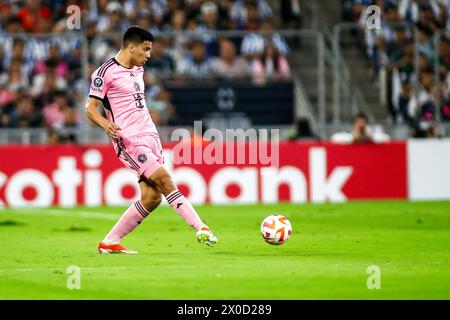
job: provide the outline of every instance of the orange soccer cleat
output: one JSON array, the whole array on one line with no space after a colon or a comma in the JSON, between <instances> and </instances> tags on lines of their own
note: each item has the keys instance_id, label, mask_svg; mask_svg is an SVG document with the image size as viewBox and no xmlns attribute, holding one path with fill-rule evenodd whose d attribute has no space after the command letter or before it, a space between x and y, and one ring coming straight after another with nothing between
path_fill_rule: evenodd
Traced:
<instances>
[{"instance_id":1,"label":"orange soccer cleat","mask_svg":"<svg viewBox=\"0 0 450 320\"><path fill-rule=\"evenodd\" d=\"M102 254L116 253L123 254L135 254L139 253L137 251L129 250L123 246L119 243L109 244L103 243L105 242L100 242L98 246L98 252Z\"/></svg>"}]
</instances>

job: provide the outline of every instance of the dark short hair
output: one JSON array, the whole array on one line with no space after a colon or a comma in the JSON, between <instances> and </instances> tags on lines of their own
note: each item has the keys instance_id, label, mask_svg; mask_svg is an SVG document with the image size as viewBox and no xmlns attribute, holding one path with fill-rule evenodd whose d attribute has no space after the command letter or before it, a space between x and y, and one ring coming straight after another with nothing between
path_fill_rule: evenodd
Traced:
<instances>
[{"instance_id":1,"label":"dark short hair","mask_svg":"<svg viewBox=\"0 0 450 320\"><path fill-rule=\"evenodd\" d=\"M356 120L359 119L363 119L367 122L368 122L368 118L366 114L362 112L360 112L356 114L353 118L352 124L353 122L354 124Z\"/></svg>"},{"instance_id":2,"label":"dark short hair","mask_svg":"<svg viewBox=\"0 0 450 320\"><path fill-rule=\"evenodd\" d=\"M139 44L145 41L149 41L152 42L154 41L154 37L152 33L138 26L133 26L129 28L128 28L126 32L124 33L122 41L122 45L123 47L127 47L130 43Z\"/></svg>"}]
</instances>

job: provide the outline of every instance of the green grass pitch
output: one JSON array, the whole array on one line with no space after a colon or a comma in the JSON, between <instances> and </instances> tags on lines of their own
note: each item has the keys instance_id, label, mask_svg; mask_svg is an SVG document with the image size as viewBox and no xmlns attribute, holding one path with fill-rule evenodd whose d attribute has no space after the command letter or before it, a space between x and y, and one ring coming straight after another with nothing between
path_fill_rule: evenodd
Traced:
<instances>
[{"instance_id":1,"label":"green grass pitch","mask_svg":"<svg viewBox=\"0 0 450 320\"><path fill-rule=\"evenodd\" d=\"M196 243L194 232L180 217L167 206L159 208L122 242L125 246L140 251L139 255L99 255L96 250L98 242L109 231L124 208L95 208L12 210L0 208L0 299L253 299L450 299L450 202L357 202L344 204L304 205L198 206L198 211L219 237L219 243L214 249ZM263 241L259 231L261 220L271 213L285 214L293 224L293 236L285 245L271 246ZM66 287L67 267L73 265L81 267L81 289L70 290ZM381 270L381 289L367 289L367 267L376 264Z\"/></svg>"}]
</instances>

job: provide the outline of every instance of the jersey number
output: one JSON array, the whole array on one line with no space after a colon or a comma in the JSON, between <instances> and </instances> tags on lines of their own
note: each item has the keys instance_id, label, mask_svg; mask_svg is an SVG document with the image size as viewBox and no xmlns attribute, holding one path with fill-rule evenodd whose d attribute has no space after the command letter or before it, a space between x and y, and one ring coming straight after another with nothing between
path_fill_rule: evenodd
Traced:
<instances>
[{"instance_id":1,"label":"jersey number","mask_svg":"<svg viewBox=\"0 0 450 320\"><path fill-rule=\"evenodd\" d=\"M143 96L142 98L141 94L137 93L138 94L133 94L134 100L137 108L143 108L144 106L144 104L142 104Z\"/></svg>"}]
</instances>

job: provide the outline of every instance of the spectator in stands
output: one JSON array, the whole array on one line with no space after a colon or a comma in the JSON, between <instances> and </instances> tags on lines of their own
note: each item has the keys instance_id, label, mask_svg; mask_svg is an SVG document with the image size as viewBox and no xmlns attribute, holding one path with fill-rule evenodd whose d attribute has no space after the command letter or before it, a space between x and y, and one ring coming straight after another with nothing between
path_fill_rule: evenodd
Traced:
<instances>
[{"instance_id":1,"label":"spectator in stands","mask_svg":"<svg viewBox=\"0 0 450 320\"><path fill-rule=\"evenodd\" d=\"M418 25L416 29L417 29L418 37L418 49L420 53L425 55L428 60L431 61L434 59L434 51L432 41L433 31L427 27L420 25Z\"/></svg>"},{"instance_id":2,"label":"spectator in stands","mask_svg":"<svg viewBox=\"0 0 450 320\"><path fill-rule=\"evenodd\" d=\"M185 35L181 34L170 38L169 47L168 53L177 61L180 61L187 52L186 48L189 43L189 38ZM186 17L186 13L182 10L175 10L171 16L170 25L165 25L163 31L179 32L183 32L188 31L188 27Z\"/></svg>"},{"instance_id":3,"label":"spectator in stands","mask_svg":"<svg viewBox=\"0 0 450 320\"><path fill-rule=\"evenodd\" d=\"M144 80L146 91L146 102L153 120L156 125L167 125L170 121L173 115L174 111L173 107L170 100L170 94L164 89L163 85L157 75L153 73L145 73L144 76Z\"/></svg>"},{"instance_id":4,"label":"spectator in stands","mask_svg":"<svg viewBox=\"0 0 450 320\"><path fill-rule=\"evenodd\" d=\"M439 72L441 77L441 81L446 81L450 71L450 39L447 35L443 35L440 40L439 51Z\"/></svg>"},{"instance_id":5,"label":"spectator in stands","mask_svg":"<svg viewBox=\"0 0 450 320\"><path fill-rule=\"evenodd\" d=\"M249 62L263 54L265 46L265 42L266 42L263 36L259 33L254 32L256 33L250 33L245 36L244 37L242 41L241 48L241 53Z\"/></svg>"},{"instance_id":6,"label":"spectator in stands","mask_svg":"<svg viewBox=\"0 0 450 320\"><path fill-rule=\"evenodd\" d=\"M256 84L263 84L269 81L286 80L290 78L290 69L289 64L286 57L279 52L276 48L273 43L269 43L264 51L263 55L258 59L254 59L251 66L252 70L252 76Z\"/></svg>"},{"instance_id":7,"label":"spectator in stands","mask_svg":"<svg viewBox=\"0 0 450 320\"><path fill-rule=\"evenodd\" d=\"M207 55L205 44L200 40L194 40L191 44L191 54L187 56L182 60L179 63L177 67L179 74L185 78L190 78L205 79L211 77L213 74L213 68L212 61Z\"/></svg>"},{"instance_id":8,"label":"spectator in stands","mask_svg":"<svg viewBox=\"0 0 450 320\"><path fill-rule=\"evenodd\" d=\"M25 40L21 38L15 38L13 41L12 46L12 50L9 56L6 56L10 59L5 63L8 64L13 60L16 60L24 62L25 58L25 48L26 50Z\"/></svg>"},{"instance_id":9,"label":"spectator in stands","mask_svg":"<svg viewBox=\"0 0 450 320\"><path fill-rule=\"evenodd\" d=\"M244 23L243 21L240 28L247 31L257 31L261 29L261 26L263 22L263 20L256 4L248 4L246 7L246 18Z\"/></svg>"},{"instance_id":10,"label":"spectator in stands","mask_svg":"<svg viewBox=\"0 0 450 320\"><path fill-rule=\"evenodd\" d=\"M6 71L8 69L5 66L4 62L5 58L4 59L5 55L5 51L3 47L0 47L0 75Z\"/></svg>"},{"instance_id":11,"label":"spectator in stands","mask_svg":"<svg viewBox=\"0 0 450 320\"><path fill-rule=\"evenodd\" d=\"M231 18L231 13L232 7L234 3L234 0L220 0L218 6L219 4L219 17L220 23L222 28L226 30L231 30L236 29L236 26L234 22Z\"/></svg>"},{"instance_id":12,"label":"spectator in stands","mask_svg":"<svg viewBox=\"0 0 450 320\"><path fill-rule=\"evenodd\" d=\"M31 91L34 97L44 92L48 92L53 91L57 89L62 89L62 90L66 89L67 85L66 80L62 77L57 75L56 72L57 61L53 60L47 60L45 67L45 72L34 77L33 84Z\"/></svg>"},{"instance_id":13,"label":"spectator in stands","mask_svg":"<svg viewBox=\"0 0 450 320\"><path fill-rule=\"evenodd\" d=\"M417 25L427 29L433 32L444 27L446 22L445 15L445 11L444 9L441 15L440 8L435 2L433 6L429 1L422 1L419 5L419 18L417 22Z\"/></svg>"},{"instance_id":14,"label":"spectator in stands","mask_svg":"<svg viewBox=\"0 0 450 320\"><path fill-rule=\"evenodd\" d=\"M42 127L42 120L41 113L35 108L33 100L29 95L23 95L18 99L14 109L8 116L7 126L11 128L27 128Z\"/></svg>"},{"instance_id":15,"label":"spectator in stands","mask_svg":"<svg viewBox=\"0 0 450 320\"><path fill-rule=\"evenodd\" d=\"M220 25L221 21L219 19L219 14L218 10L219 10L218 6L212 1L207 1L201 5L201 11L200 21L197 26L203 30L214 31L222 29L222 26Z\"/></svg>"},{"instance_id":16,"label":"spectator in stands","mask_svg":"<svg viewBox=\"0 0 450 320\"><path fill-rule=\"evenodd\" d=\"M4 83L0 83L0 114L2 114L2 112L5 106L6 105L10 104L15 98L15 92L11 90L8 89L6 84Z\"/></svg>"},{"instance_id":17,"label":"spectator in stands","mask_svg":"<svg viewBox=\"0 0 450 320\"><path fill-rule=\"evenodd\" d=\"M165 4L163 3L161 7L162 8L161 17L160 19L158 18L160 22L159 25L163 28L163 30L166 25L173 24L173 19L177 12L181 11L185 13L184 17L186 21L186 26L187 24L187 19L188 21L186 14L188 10L185 10L189 8L188 6L186 9L184 1L176 0L167 0ZM160 14L156 14L157 18ZM162 2L160 1L153 1L156 2Z\"/></svg>"},{"instance_id":18,"label":"spectator in stands","mask_svg":"<svg viewBox=\"0 0 450 320\"><path fill-rule=\"evenodd\" d=\"M120 3L116 1L112 1L106 6L106 10L107 16L100 20L97 26L97 30L99 33L122 32L125 30L128 24L124 18L124 13L123 7Z\"/></svg>"},{"instance_id":19,"label":"spectator in stands","mask_svg":"<svg viewBox=\"0 0 450 320\"><path fill-rule=\"evenodd\" d=\"M355 22L359 21L361 16L363 15L367 8L369 6L373 4L373 0L348 0L352 2L352 9L350 10L349 17L353 22Z\"/></svg>"},{"instance_id":20,"label":"spectator in stands","mask_svg":"<svg viewBox=\"0 0 450 320\"><path fill-rule=\"evenodd\" d=\"M85 26L84 29L84 34L87 39L89 46L93 45L92 44L92 43L97 35L97 22L95 21L87 21Z\"/></svg>"},{"instance_id":21,"label":"spectator in stands","mask_svg":"<svg viewBox=\"0 0 450 320\"><path fill-rule=\"evenodd\" d=\"M412 125L411 136L414 138L434 138L438 137L437 122L433 119L429 120L423 120L415 122L413 126Z\"/></svg>"},{"instance_id":22,"label":"spectator in stands","mask_svg":"<svg viewBox=\"0 0 450 320\"><path fill-rule=\"evenodd\" d=\"M435 118L437 95L438 94L437 89L434 85L434 72L432 69L428 69L420 74L420 82L419 91L417 95L417 101L412 108L411 112L415 118L426 119L424 120L428 121Z\"/></svg>"},{"instance_id":23,"label":"spectator in stands","mask_svg":"<svg viewBox=\"0 0 450 320\"><path fill-rule=\"evenodd\" d=\"M241 46L241 53L246 59L250 61L258 57L263 54L267 44L271 42L275 47L280 54L285 55L289 54L289 47L284 37L274 31L272 22L266 22L261 25L261 31L265 31L267 34L264 36L258 32L248 34L243 38Z\"/></svg>"},{"instance_id":24,"label":"spectator in stands","mask_svg":"<svg viewBox=\"0 0 450 320\"><path fill-rule=\"evenodd\" d=\"M49 141L50 144L67 143L78 143L78 138L77 140L79 130L83 127L77 109L71 106L67 106L63 108L63 118L52 126L50 130L50 134Z\"/></svg>"},{"instance_id":25,"label":"spectator in stands","mask_svg":"<svg viewBox=\"0 0 450 320\"><path fill-rule=\"evenodd\" d=\"M28 78L22 70L22 61L15 58L11 63L9 67L8 73L4 73L0 75L0 84L4 85L9 91L15 92L21 89L28 88L29 84Z\"/></svg>"},{"instance_id":26,"label":"spectator in stands","mask_svg":"<svg viewBox=\"0 0 450 320\"><path fill-rule=\"evenodd\" d=\"M48 53L46 59L44 59L36 63L35 70L34 69L35 74L40 74L45 72L47 61L55 61L55 71L56 75L62 77L66 77L68 72L68 68L69 68L67 61L61 57L60 50L59 46L56 44L52 44L49 46Z\"/></svg>"},{"instance_id":27,"label":"spectator in stands","mask_svg":"<svg viewBox=\"0 0 450 320\"><path fill-rule=\"evenodd\" d=\"M405 54L404 53L405 47L410 43L414 44L411 39L411 34L407 31L410 31L403 25L396 25L394 28L394 41L390 42L387 47L387 54L390 62L394 59L398 59ZM414 49L412 52L414 56Z\"/></svg>"},{"instance_id":28,"label":"spectator in stands","mask_svg":"<svg viewBox=\"0 0 450 320\"><path fill-rule=\"evenodd\" d=\"M235 24L238 29L245 29L249 30L250 24L251 24L253 28L256 22L255 17L262 22L270 20L272 17L272 11L268 4L267 4L266 0L236 0L232 6L230 15Z\"/></svg>"},{"instance_id":29,"label":"spectator in stands","mask_svg":"<svg viewBox=\"0 0 450 320\"><path fill-rule=\"evenodd\" d=\"M234 44L229 40L225 39L220 42L220 57L214 60L213 63L214 72L218 77L227 79L234 78L244 78L249 76L250 72L249 67L246 61L242 58L237 56L236 52L236 48Z\"/></svg>"},{"instance_id":30,"label":"spectator in stands","mask_svg":"<svg viewBox=\"0 0 450 320\"><path fill-rule=\"evenodd\" d=\"M361 16L360 23L364 31L368 57L372 60L374 75L378 75L380 68L388 63L387 51L389 46L391 46L396 41L395 36L395 27L400 21L398 10L396 5L388 2L385 6L384 3L380 4L382 9L381 22L381 29L377 29L373 30L366 27L367 14L366 10Z\"/></svg>"},{"instance_id":31,"label":"spectator in stands","mask_svg":"<svg viewBox=\"0 0 450 320\"><path fill-rule=\"evenodd\" d=\"M311 127L309 120L306 118L300 118L296 121L295 121L293 130L289 136L289 140L320 140L320 137L314 133Z\"/></svg>"},{"instance_id":32,"label":"spectator in stands","mask_svg":"<svg viewBox=\"0 0 450 320\"><path fill-rule=\"evenodd\" d=\"M79 83L85 81L84 76L82 72L83 66L82 68L83 52L81 45L76 47L72 48L71 53L66 55L62 58L64 62L67 66L67 73L60 73L68 82L73 84L74 86L79 85Z\"/></svg>"},{"instance_id":33,"label":"spectator in stands","mask_svg":"<svg viewBox=\"0 0 450 320\"><path fill-rule=\"evenodd\" d=\"M187 20L185 11L184 11L180 9L179 10L175 10L170 17L169 16L170 20L168 23L164 24L163 31L167 31L182 32L187 30Z\"/></svg>"},{"instance_id":34,"label":"spectator in stands","mask_svg":"<svg viewBox=\"0 0 450 320\"><path fill-rule=\"evenodd\" d=\"M202 4L201 9L201 19L197 25L196 30L202 37L202 39L206 46L208 54L211 56L218 56L219 52L219 47L216 36L209 34L209 32L217 31L221 29L218 13L218 7L213 1L209 1Z\"/></svg>"},{"instance_id":35,"label":"spectator in stands","mask_svg":"<svg viewBox=\"0 0 450 320\"><path fill-rule=\"evenodd\" d=\"M393 50L390 56L391 64L389 67L389 71L391 75L391 99L390 103L392 116L395 123L401 123L405 121L409 121L411 117L409 113L411 99L417 75L415 69L415 46L413 40L407 40L404 46Z\"/></svg>"},{"instance_id":36,"label":"spectator in stands","mask_svg":"<svg viewBox=\"0 0 450 320\"><path fill-rule=\"evenodd\" d=\"M136 25L138 25L144 29L148 30L154 34L158 32L158 29L156 25L153 20L151 13L148 9L144 9L144 10L137 13L136 16Z\"/></svg>"},{"instance_id":37,"label":"spectator in stands","mask_svg":"<svg viewBox=\"0 0 450 320\"><path fill-rule=\"evenodd\" d=\"M66 96L68 92L61 90L57 90L52 96L53 100L52 103L45 105L42 110L43 119L45 126L49 127L53 127L58 123L63 121L64 117L64 110L69 107L69 102Z\"/></svg>"},{"instance_id":38,"label":"spectator in stands","mask_svg":"<svg viewBox=\"0 0 450 320\"><path fill-rule=\"evenodd\" d=\"M445 93L441 108L441 117L443 121L450 121L450 91L448 88L446 92L447 93Z\"/></svg>"},{"instance_id":39,"label":"spectator in stands","mask_svg":"<svg viewBox=\"0 0 450 320\"><path fill-rule=\"evenodd\" d=\"M354 118L352 124L352 130L353 142L356 143L360 143L373 142L373 138L372 137L368 132L367 128L368 120L367 116L363 113L358 113Z\"/></svg>"},{"instance_id":40,"label":"spectator in stands","mask_svg":"<svg viewBox=\"0 0 450 320\"><path fill-rule=\"evenodd\" d=\"M4 110L0 109L0 129L5 128L9 127L8 126L9 119L8 115Z\"/></svg>"},{"instance_id":41,"label":"spectator in stands","mask_svg":"<svg viewBox=\"0 0 450 320\"><path fill-rule=\"evenodd\" d=\"M381 127L375 127L373 132L369 132L368 125L368 118L366 114L362 113L357 113L353 119L352 126L352 133L344 132L340 132L336 133L331 136L331 141L335 143L345 144L352 143L380 143L389 141L390 137L382 131Z\"/></svg>"},{"instance_id":42,"label":"spectator in stands","mask_svg":"<svg viewBox=\"0 0 450 320\"><path fill-rule=\"evenodd\" d=\"M21 23L21 19L17 16L13 16L15 15L11 16L6 20L3 30L4 28L5 33L10 34L18 33L21 32L25 32Z\"/></svg>"},{"instance_id":43,"label":"spectator in stands","mask_svg":"<svg viewBox=\"0 0 450 320\"><path fill-rule=\"evenodd\" d=\"M401 85L400 90L396 99L393 104L394 106L393 118L395 123L410 123L413 121L413 117L410 112L413 108L412 104L414 101L413 92L414 94L414 85L412 77L412 73L408 73L407 71L401 71L399 74L399 81L401 81Z\"/></svg>"},{"instance_id":44,"label":"spectator in stands","mask_svg":"<svg viewBox=\"0 0 450 320\"><path fill-rule=\"evenodd\" d=\"M171 56L166 53L166 43L164 39L160 39L153 43L151 59L146 63L145 68L157 76L165 78L171 76L175 69L175 63Z\"/></svg>"},{"instance_id":45,"label":"spectator in stands","mask_svg":"<svg viewBox=\"0 0 450 320\"><path fill-rule=\"evenodd\" d=\"M41 32L40 28L47 22L42 20L50 20L52 17L52 13L50 8L45 6L45 2L38 0L26 0L26 5L20 8L17 14L21 21L23 29L27 32Z\"/></svg>"},{"instance_id":46,"label":"spectator in stands","mask_svg":"<svg viewBox=\"0 0 450 320\"><path fill-rule=\"evenodd\" d=\"M281 0L281 16L282 24L285 29L300 29L302 17L301 16L301 0Z\"/></svg>"},{"instance_id":47,"label":"spectator in stands","mask_svg":"<svg viewBox=\"0 0 450 320\"><path fill-rule=\"evenodd\" d=\"M269 35L265 36L265 45L269 44L267 43L272 43L275 47L277 51L281 54L285 56L289 53L290 50L287 42L285 38L280 34L274 31L274 26L272 22L268 21L269 22L264 22L261 27L261 31L263 31L267 33L269 33Z\"/></svg>"},{"instance_id":48,"label":"spectator in stands","mask_svg":"<svg viewBox=\"0 0 450 320\"><path fill-rule=\"evenodd\" d=\"M5 44L5 48L9 48L8 41L10 45L12 40L12 49L5 52L5 60L4 62L6 66L9 66L12 61L16 60L21 62L21 67L23 72L25 76L30 77L32 73L34 67L34 63L33 54L31 46L26 46L26 41L22 38L14 38L13 41L10 37L9 39L2 39L7 41Z\"/></svg>"}]
</instances>

